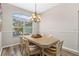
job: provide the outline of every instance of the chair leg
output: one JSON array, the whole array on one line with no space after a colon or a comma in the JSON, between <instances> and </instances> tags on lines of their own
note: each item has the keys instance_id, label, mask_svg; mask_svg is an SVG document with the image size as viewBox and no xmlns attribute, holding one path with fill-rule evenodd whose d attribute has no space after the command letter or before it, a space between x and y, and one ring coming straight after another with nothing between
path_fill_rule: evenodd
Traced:
<instances>
[{"instance_id":1,"label":"chair leg","mask_svg":"<svg viewBox=\"0 0 79 59\"><path fill-rule=\"evenodd\" d=\"M44 48L42 48L41 51L41 55L44 56L44 52L43 54Z\"/></svg>"},{"instance_id":2,"label":"chair leg","mask_svg":"<svg viewBox=\"0 0 79 59\"><path fill-rule=\"evenodd\" d=\"M22 47L20 49L22 57L24 54L24 48Z\"/></svg>"},{"instance_id":3,"label":"chair leg","mask_svg":"<svg viewBox=\"0 0 79 59\"><path fill-rule=\"evenodd\" d=\"M20 50L22 55L23 55L23 48L20 49L22 50Z\"/></svg>"}]
</instances>

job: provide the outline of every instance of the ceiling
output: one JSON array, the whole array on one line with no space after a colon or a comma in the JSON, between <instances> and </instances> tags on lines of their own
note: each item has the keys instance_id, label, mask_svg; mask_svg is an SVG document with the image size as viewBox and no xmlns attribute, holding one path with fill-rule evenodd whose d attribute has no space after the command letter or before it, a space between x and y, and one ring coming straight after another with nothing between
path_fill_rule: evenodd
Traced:
<instances>
[{"instance_id":1,"label":"ceiling","mask_svg":"<svg viewBox=\"0 0 79 59\"><path fill-rule=\"evenodd\" d=\"M50 9L58 5L58 3L39 3L37 4L36 5L37 6L36 9L37 13L42 13L48 10L49 9ZM35 5L34 3L9 3L11 4L18 7L25 9L32 12L35 12Z\"/></svg>"}]
</instances>

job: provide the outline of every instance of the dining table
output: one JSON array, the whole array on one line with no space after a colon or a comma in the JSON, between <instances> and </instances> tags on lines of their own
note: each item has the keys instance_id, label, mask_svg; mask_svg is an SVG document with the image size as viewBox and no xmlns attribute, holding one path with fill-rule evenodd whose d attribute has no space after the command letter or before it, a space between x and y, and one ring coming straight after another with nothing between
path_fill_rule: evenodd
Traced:
<instances>
[{"instance_id":1,"label":"dining table","mask_svg":"<svg viewBox=\"0 0 79 59\"><path fill-rule=\"evenodd\" d=\"M32 35L27 35L23 36L27 39L24 40L28 39L28 41L29 41L36 45L40 47L42 52L43 52L45 48L49 48L54 44L59 41L58 39L52 36L51 37L46 35L43 36L39 38L33 38ZM42 55L43 55L43 54L42 53Z\"/></svg>"}]
</instances>

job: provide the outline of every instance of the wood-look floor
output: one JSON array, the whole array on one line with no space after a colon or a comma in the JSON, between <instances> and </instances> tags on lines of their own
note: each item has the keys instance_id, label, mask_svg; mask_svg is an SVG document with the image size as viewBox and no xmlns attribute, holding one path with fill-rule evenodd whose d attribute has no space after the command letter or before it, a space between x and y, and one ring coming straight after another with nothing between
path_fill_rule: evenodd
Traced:
<instances>
[{"instance_id":1,"label":"wood-look floor","mask_svg":"<svg viewBox=\"0 0 79 59\"><path fill-rule=\"evenodd\" d=\"M2 51L1 56L22 56L21 51L20 53L20 48L17 44L16 46L8 47L9 48L4 48ZM62 56L78 56L67 51L63 50L62 52Z\"/></svg>"}]
</instances>

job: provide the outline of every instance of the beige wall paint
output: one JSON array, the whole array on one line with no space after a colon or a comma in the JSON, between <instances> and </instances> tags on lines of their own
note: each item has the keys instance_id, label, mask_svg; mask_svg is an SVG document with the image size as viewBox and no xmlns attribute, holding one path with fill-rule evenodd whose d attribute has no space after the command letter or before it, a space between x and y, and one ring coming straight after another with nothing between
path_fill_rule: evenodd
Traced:
<instances>
[{"instance_id":1,"label":"beige wall paint","mask_svg":"<svg viewBox=\"0 0 79 59\"><path fill-rule=\"evenodd\" d=\"M0 20L0 33L1 31L2 24L1 19Z\"/></svg>"},{"instance_id":2,"label":"beige wall paint","mask_svg":"<svg viewBox=\"0 0 79 59\"><path fill-rule=\"evenodd\" d=\"M31 14L29 11L22 9L16 7L5 3L6 4L2 4L3 11L3 15L2 26L2 45L3 47L13 44L19 43L19 38L18 37L14 37L12 36L13 28L12 23L13 23L12 19L13 21L12 17L12 13L15 13L13 12L18 13L19 13L30 16Z\"/></svg>"},{"instance_id":3,"label":"beige wall paint","mask_svg":"<svg viewBox=\"0 0 79 59\"><path fill-rule=\"evenodd\" d=\"M1 39L1 31L0 34L0 52L1 50L1 45L2 47L1 42L2 44Z\"/></svg>"},{"instance_id":4,"label":"beige wall paint","mask_svg":"<svg viewBox=\"0 0 79 59\"><path fill-rule=\"evenodd\" d=\"M61 40L61 39L64 40L64 46L71 49L79 51L78 50L78 42L79 44L78 39L78 18L79 4L74 4L68 3L70 4L66 3L62 3L64 4L60 4L55 7L51 9L46 12L42 13L42 19L40 23L40 33L49 34L49 33Z\"/></svg>"}]
</instances>

